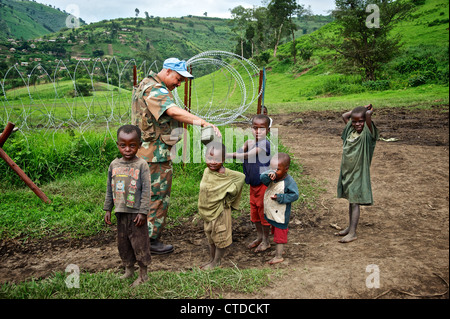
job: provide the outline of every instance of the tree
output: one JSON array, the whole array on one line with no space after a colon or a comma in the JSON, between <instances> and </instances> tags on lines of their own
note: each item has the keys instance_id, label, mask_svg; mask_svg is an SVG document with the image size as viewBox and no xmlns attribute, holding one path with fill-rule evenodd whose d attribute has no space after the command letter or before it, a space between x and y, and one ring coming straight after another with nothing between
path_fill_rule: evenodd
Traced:
<instances>
[{"instance_id":1,"label":"tree","mask_svg":"<svg viewBox=\"0 0 450 319\"><path fill-rule=\"evenodd\" d=\"M230 10L232 17L231 21L230 21L233 25L232 30L235 34L239 42L241 50L241 57L244 57L244 45L246 37L246 31L249 25L249 21L251 17L251 12L247 9L240 5Z\"/></svg>"},{"instance_id":2,"label":"tree","mask_svg":"<svg viewBox=\"0 0 450 319\"><path fill-rule=\"evenodd\" d=\"M256 55L260 51L265 51L269 47L269 43L267 35L271 33L270 28L268 13L267 7L257 7L252 10L252 21L254 21L255 27L254 25L255 33L254 41L256 49Z\"/></svg>"},{"instance_id":3,"label":"tree","mask_svg":"<svg viewBox=\"0 0 450 319\"><path fill-rule=\"evenodd\" d=\"M302 6L297 3L297 0L271 0L268 5L269 21L271 25L274 30L275 39L274 48L274 57L276 57L277 49L281 38L286 32L290 32L292 35L294 43L293 45L295 46L295 39L294 32L297 28L296 24L292 21L293 16L300 14L304 10Z\"/></svg>"},{"instance_id":4,"label":"tree","mask_svg":"<svg viewBox=\"0 0 450 319\"><path fill-rule=\"evenodd\" d=\"M246 39L250 42L251 46L251 56L253 59L254 51L254 40L253 40L255 36L255 30L253 26L254 25L250 23L247 28L245 34Z\"/></svg>"},{"instance_id":5,"label":"tree","mask_svg":"<svg viewBox=\"0 0 450 319\"><path fill-rule=\"evenodd\" d=\"M140 11L137 7L135 10L135 16L138 17L138 16L140 12Z\"/></svg>"},{"instance_id":6,"label":"tree","mask_svg":"<svg viewBox=\"0 0 450 319\"><path fill-rule=\"evenodd\" d=\"M339 54L343 56L347 63L355 66L362 70L363 74L365 80L376 80L376 76L382 66L393 58L398 53L401 46L400 41L400 35L391 35L390 32L395 24L404 18L409 13L411 6L409 2L389 0L336 0L336 9L333 14L339 27L339 36L333 40L329 38L319 40L322 45L336 50Z\"/></svg>"},{"instance_id":7,"label":"tree","mask_svg":"<svg viewBox=\"0 0 450 319\"><path fill-rule=\"evenodd\" d=\"M93 56L96 57L102 57L104 55L104 51L100 49L97 49L93 50Z\"/></svg>"}]
</instances>

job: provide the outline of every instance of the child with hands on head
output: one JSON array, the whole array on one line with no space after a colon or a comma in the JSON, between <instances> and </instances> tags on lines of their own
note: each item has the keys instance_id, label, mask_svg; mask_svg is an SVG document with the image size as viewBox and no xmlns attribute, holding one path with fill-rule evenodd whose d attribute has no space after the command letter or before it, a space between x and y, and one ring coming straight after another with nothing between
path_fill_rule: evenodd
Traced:
<instances>
[{"instance_id":1,"label":"child with hands on head","mask_svg":"<svg viewBox=\"0 0 450 319\"><path fill-rule=\"evenodd\" d=\"M346 125L344 129L341 137L343 141L343 148L340 172L337 188L337 198L346 198L349 202L349 226L335 235L344 236L340 241L342 243L347 243L357 239L356 230L360 215L360 205L373 205L373 198L371 186L370 167L376 143L379 137L379 132L372 120L373 107L371 104L357 107L352 110L347 112L342 115L343 120Z\"/></svg>"}]
</instances>

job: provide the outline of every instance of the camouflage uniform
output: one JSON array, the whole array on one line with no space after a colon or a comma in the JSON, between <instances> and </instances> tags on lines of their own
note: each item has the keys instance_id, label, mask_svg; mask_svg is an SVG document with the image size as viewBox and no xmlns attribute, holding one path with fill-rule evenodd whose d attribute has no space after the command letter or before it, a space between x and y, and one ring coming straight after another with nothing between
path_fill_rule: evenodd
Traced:
<instances>
[{"instance_id":1,"label":"camouflage uniform","mask_svg":"<svg viewBox=\"0 0 450 319\"><path fill-rule=\"evenodd\" d=\"M174 99L172 94L158 77L156 73L151 72L148 77L142 80L138 87L134 89L132 105L132 124L138 126L142 132L142 146L136 155L146 160L149 164L151 179L151 207L148 216L148 225L150 238L155 239L159 237L166 221L169 203L172 180L172 163L170 155L170 149L180 140L180 124L165 113L166 110L171 107L179 107L174 103Z\"/></svg>"}]
</instances>

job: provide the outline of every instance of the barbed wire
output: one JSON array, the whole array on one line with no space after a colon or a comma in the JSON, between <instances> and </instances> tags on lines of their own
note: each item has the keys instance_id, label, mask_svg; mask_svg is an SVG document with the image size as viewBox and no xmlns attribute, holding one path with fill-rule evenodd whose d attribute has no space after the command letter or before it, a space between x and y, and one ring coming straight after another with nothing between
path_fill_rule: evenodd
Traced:
<instances>
[{"instance_id":1,"label":"barbed wire","mask_svg":"<svg viewBox=\"0 0 450 319\"><path fill-rule=\"evenodd\" d=\"M150 62L144 61L138 65L135 59L121 61L113 56L110 60L98 58L87 61L80 60L73 64L58 60L52 73L40 62L28 68L28 74L17 64L10 67L0 79L0 125L5 127L8 122L13 122L25 138L29 132L39 131L44 138L49 134L55 135L59 130L70 129L75 130L82 135L91 130L101 127L105 129L105 133L114 138L115 134L110 132L119 125L129 123L131 118L131 102L133 79L133 69L136 65L138 81L148 75L150 71L159 72L157 61ZM191 84L193 101L190 105L190 112L216 125L226 125L235 122L249 120L243 115L261 94L254 79L259 73L258 67L250 61L233 53L222 51L206 51L188 59L187 65L197 71L208 69L206 73L193 80ZM177 105L182 108L187 108L175 88L173 94Z\"/></svg>"}]
</instances>

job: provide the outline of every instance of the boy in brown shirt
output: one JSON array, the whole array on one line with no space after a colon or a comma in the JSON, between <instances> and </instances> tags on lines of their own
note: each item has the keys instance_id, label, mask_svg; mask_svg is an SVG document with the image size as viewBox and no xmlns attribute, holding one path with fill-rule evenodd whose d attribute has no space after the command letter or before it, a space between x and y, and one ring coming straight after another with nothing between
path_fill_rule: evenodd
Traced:
<instances>
[{"instance_id":1,"label":"boy in brown shirt","mask_svg":"<svg viewBox=\"0 0 450 319\"><path fill-rule=\"evenodd\" d=\"M103 209L106 211L104 219L107 224L111 225L111 212L114 206L117 219L118 239L118 246L119 254L125 266L125 274L120 278L124 279L134 276L134 263L138 263L140 270L138 278L132 284L133 287L142 283L148 280L147 267L151 262L150 247L148 236L148 230L147 217L150 207L150 173L148 165L146 161L136 156L136 154L141 145L141 131L137 126L129 125L124 125L118 129L117 136L117 145L123 157L117 158L110 164L108 173L107 190Z\"/></svg>"}]
</instances>

